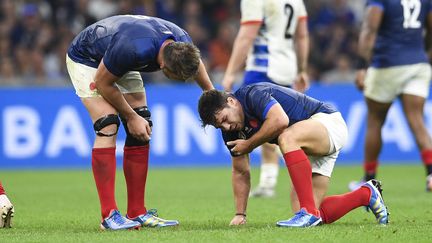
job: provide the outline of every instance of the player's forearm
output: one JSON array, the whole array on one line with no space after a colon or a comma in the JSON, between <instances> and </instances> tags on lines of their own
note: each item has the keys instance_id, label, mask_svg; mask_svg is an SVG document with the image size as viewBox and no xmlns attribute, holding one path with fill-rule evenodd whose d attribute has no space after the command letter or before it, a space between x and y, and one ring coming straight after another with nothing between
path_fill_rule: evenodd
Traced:
<instances>
[{"instance_id":1,"label":"player's forearm","mask_svg":"<svg viewBox=\"0 0 432 243\"><path fill-rule=\"evenodd\" d=\"M309 53L309 36L307 35L303 35L296 38L299 38L297 39L296 40L296 52L297 58L298 72L306 72L307 70L308 59Z\"/></svg>"},{"instance_id":2,"label":"player's forearm","mask_svg":"<svg viewBox=\"0 0 432 243\"><path fill-rule=\"evenodd\" d=\"M247 154L239 157L233 157L233 162L232 183L235 201L236 213L246 214L247 205L250 188L250 173L249 166L247 162ZM241 161L242 165L234 165L237 163L234 161Z\"/></svg>"},{"instance_id":3,"label":"player's forearm","mask_svg":"<svg viewBox=\"0 0 432 243\"><path fill-rule=\"evenodd\" d=\"M243 38L240 36L238 36L235 41L233 46L233 50L226 71L225 75L228 76L232 76L239 72L241 68L245 65L245 61L247 57L248 52L251 47L253 43L254 39L250 38Z\"/></svg>"},{"instance_id":4,"label":"player's forearm","mask_svg":"<svg viewBox=\"0 0 432 243\"><path fill-rule=\"evenodd\" d=\"M359 40L358 55L368 61L369 61L372 55L373 49L378 31L380 27L381 22L383 14L381 9L377 7L368 7L365 16L364 20L362 24Z\"/></svg>"},{"instance_id":5,"label":"player's forearm","mask_svg":"<svg viewBox=\"0 0 432 243\"><path fill-rule=\"evenodd\" d=\"M362 30L360 34L359 44L358 51L358 55L363 58L367 60L370 60L376 37L376 32L368 28Z\"/></svg>"},{"instance_id":6,"label":"player's forearm","mask_svg":"<svg viewBox=\"0 0 432 243\"><path fill-rule=\"evenodd\" d=\"M204 63L201 60L200 63L198 73L196 79L197 84L201 87L202 90L209 90L214 89L214 87L210 79L205 67Z\"/></svg>"},{"instance_id":7,"label":"player's forearm","mask_svg":"<svg viewBox=\"0 0 432 243\"><path fill-rule=\"evenodd\" d=\"M282 131L288 127L289 122L282 118L276 117L278 118L267 119L257 133L255 133L252 137L248 139L251 145L252 149L253 149L265 143L270 141L279 136L279 135Z\"/></svg>"}]
</instances>

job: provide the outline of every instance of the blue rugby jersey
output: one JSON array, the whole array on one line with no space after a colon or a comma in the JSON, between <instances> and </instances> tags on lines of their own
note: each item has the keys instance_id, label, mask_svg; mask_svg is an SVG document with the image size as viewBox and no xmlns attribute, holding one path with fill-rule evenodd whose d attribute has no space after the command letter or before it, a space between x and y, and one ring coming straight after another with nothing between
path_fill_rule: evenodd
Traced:
<instances>
[{"instance_id":1,"label":"blue rugby jersey","mask_svg":"<svg viewBox=\"0 0 432 243\"><path fill-rule=\"evenodd\" d=\"M420 63L427 63L428 59L425 51L424 44L423 29L424 31L427 16L432 10L432 0L367 0L367 6L373 6L381 8L383 12L383 18L377 36L371 61L371 66L380 68Z\"/></svg>"},{"instance_id":2,"label":"blue rugby jersey","mask_svg":"<svg viewBox=\"0 0 432 243\"><path fill-rule=\"evenodd\" d=\"M160 69L157 58L161 45L165 40L170 39L175 41L193 43L187 32L171 22L159 18L137 15L120 15L107 18L99 21L89 26L81 32L75 37L68 50L68 56L74 61L92 67L97 68L102 59L108 70L113 74L120 77L129 71L152 72Z\"/></svg>"},{"instance_id":3,"label":"blue rugby jersey","mask_svg":"<svg viewBox=\"0 0 432 243\"><path fill-rule=\"evenodd\" d=\"M320 101L292 89L270 83L265 82L263 83L258 83L240 87L234 94L235 98L239 101L242 106L245 117L244 128L241 132L226 132L222 131L222 135L225 142L232 141L240 138L243 139L247 139L258 132L265 120L269 110L274 104L279 103L289 118L289 126L290 126L300 121L308 119L313 115L317 113L331 113L338 112L336 108L329 104ZM277 143L277 139L276 139L270 143ZM233 146L227 146L229 150Z\"/></svg>"}]
</instances>

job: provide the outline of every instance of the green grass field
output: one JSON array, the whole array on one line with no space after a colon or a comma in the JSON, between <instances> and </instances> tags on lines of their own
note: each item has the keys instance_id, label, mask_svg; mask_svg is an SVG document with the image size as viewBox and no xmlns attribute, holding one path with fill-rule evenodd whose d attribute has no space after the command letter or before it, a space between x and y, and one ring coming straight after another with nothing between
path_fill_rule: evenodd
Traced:
<instances>
[{"instance_id":1,"label":"green grass field","mask_svg":"<svg viewBox=\"0 0 432 243\"><path fill-rule=\"evenodd\" d=\"M157 242L280 242L284 241L297 242L432 242L432 193L425 193L424 172L422 166L381 166L379 173L384 186L384 197L391 213L389 226L383 227L377 226L373 215L362 208L358 208L340 220L332 224L308 229L289 229L276 227L275 222L292 216L289 203L289 179L287 171L282 167L276 199L253 199L249 201L248 214L248 224L240 227L229 227L228 224L234 213L229 168L207 169L150 169L146 194L147 208L158 208L161 217L180 220L180 227L161 229L142 229L138 231L106 232L99 231L99 205L91 170L51 171L0 171L0 177L16 208L16 215L14 219L14 229L0 229L0 242ZM360 167L339 166L334 171L329 194L340 194L347 191L347 182L362 175ZM125 212L126 202L125 182L121 171L118 171L116 192L118 205L121 212ZM254 185L258 178L258 170L254 168L252 176Z\"/></svg>"}]
</instances>

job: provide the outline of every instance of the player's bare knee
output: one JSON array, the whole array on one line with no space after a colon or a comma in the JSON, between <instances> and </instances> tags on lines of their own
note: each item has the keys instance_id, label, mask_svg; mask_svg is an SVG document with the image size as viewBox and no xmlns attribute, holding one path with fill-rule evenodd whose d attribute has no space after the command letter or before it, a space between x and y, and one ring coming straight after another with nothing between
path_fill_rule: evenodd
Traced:
<instances>
[{"instance_id":1,"label":"player's bare knee","mask_svg":"<svg viewBox=\"0 0 432 243\"><path fill-rule=\"evenodd\" d=\"M125 146L144 146L149 144L149 141L143 141L131 135L128 129L127 122L124 118L121 117L121 120L125 129L126 135ZM136 112L136 113L142 117L147 120L151 128L153 125L153 123L151 119L151 113L148 108L147 106L143 106L132 109Z\"/></svg>"},{"instance_id":2,"label":"player's bare knee","mask_svg":"<svg viewBox=\"0 0 432 243\"><path fill-rule=\"evenodd\" d=\"M293 131L292 133L292 129L286 129L279 135L278 139L278 143L281 149L283 150L292 147L296 147L298 146L297 137Z\"/></svg>"},{"instance_id":3,"label":"player's bare knee","mask_svg":"<svg viewBox=\"0 0 432 243\"><path fill-rule=\"evenodd\" d=\"M95 121L93 127L97 136L104 137L112 137L116 135L117 134L120 123L120 121L118 115L114 114L109 114L107 115L102 117Z\"/></svg>"}]
</instances>

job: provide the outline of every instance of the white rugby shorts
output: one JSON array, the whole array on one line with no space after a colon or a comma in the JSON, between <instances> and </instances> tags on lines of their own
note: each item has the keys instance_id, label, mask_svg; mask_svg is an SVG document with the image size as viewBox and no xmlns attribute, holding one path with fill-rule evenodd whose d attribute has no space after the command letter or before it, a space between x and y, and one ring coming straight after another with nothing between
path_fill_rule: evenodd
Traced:
<instances>
[{"instance_id":1,"label":"white rugby shorts","mask_svg":"<svg viewBox=\"0 0 432 243\"><path fill-rule=\"evenodd\" d=\"M408 94L427 98L429 94L429 88L431 77L431 66L427 63L417 63L419 64L406 65L384 68L379 68L369 67L366 73L364 95L368 98L381 103L391 103L395 98L401 94Z\"/></svg>"},{"instance_id":2,"label":"white rugby shorts","mask_svg":"<svg viewBox=\"0 0 432 243\"><path fill-rule=\"evenodd\" d=\"M96 73L97 69L80 63L78 63L72 60L66 54L66 59L67 69L71 80L75 89L76 93L79 97L85 98L92 97L98 97L102 96L98 93L94 80L94 77ZM143 81L139 72L135 71L130 71L121 77L116 83L117 87L119 88L122 93L135 93L144 92Z\"/></svg>"},{"instance_id":3,"label":"white rugby shorts","mask_svg":"<svg viewBox=\"0 0 432 243\"><path fill-rule=\"evenodd\" d=\"M330 113L332 114L322 113L318 113L309 118L318 121L324 125L327 129L330 143L330 148L328 154L324 156L308 156L311 163L312 171L314 173L320 174L329 177L331 177L332 172L337 158L342 147L346 144L348 137L348 131L347 126L340 112Z\"/></svg>"}]
</instances>

